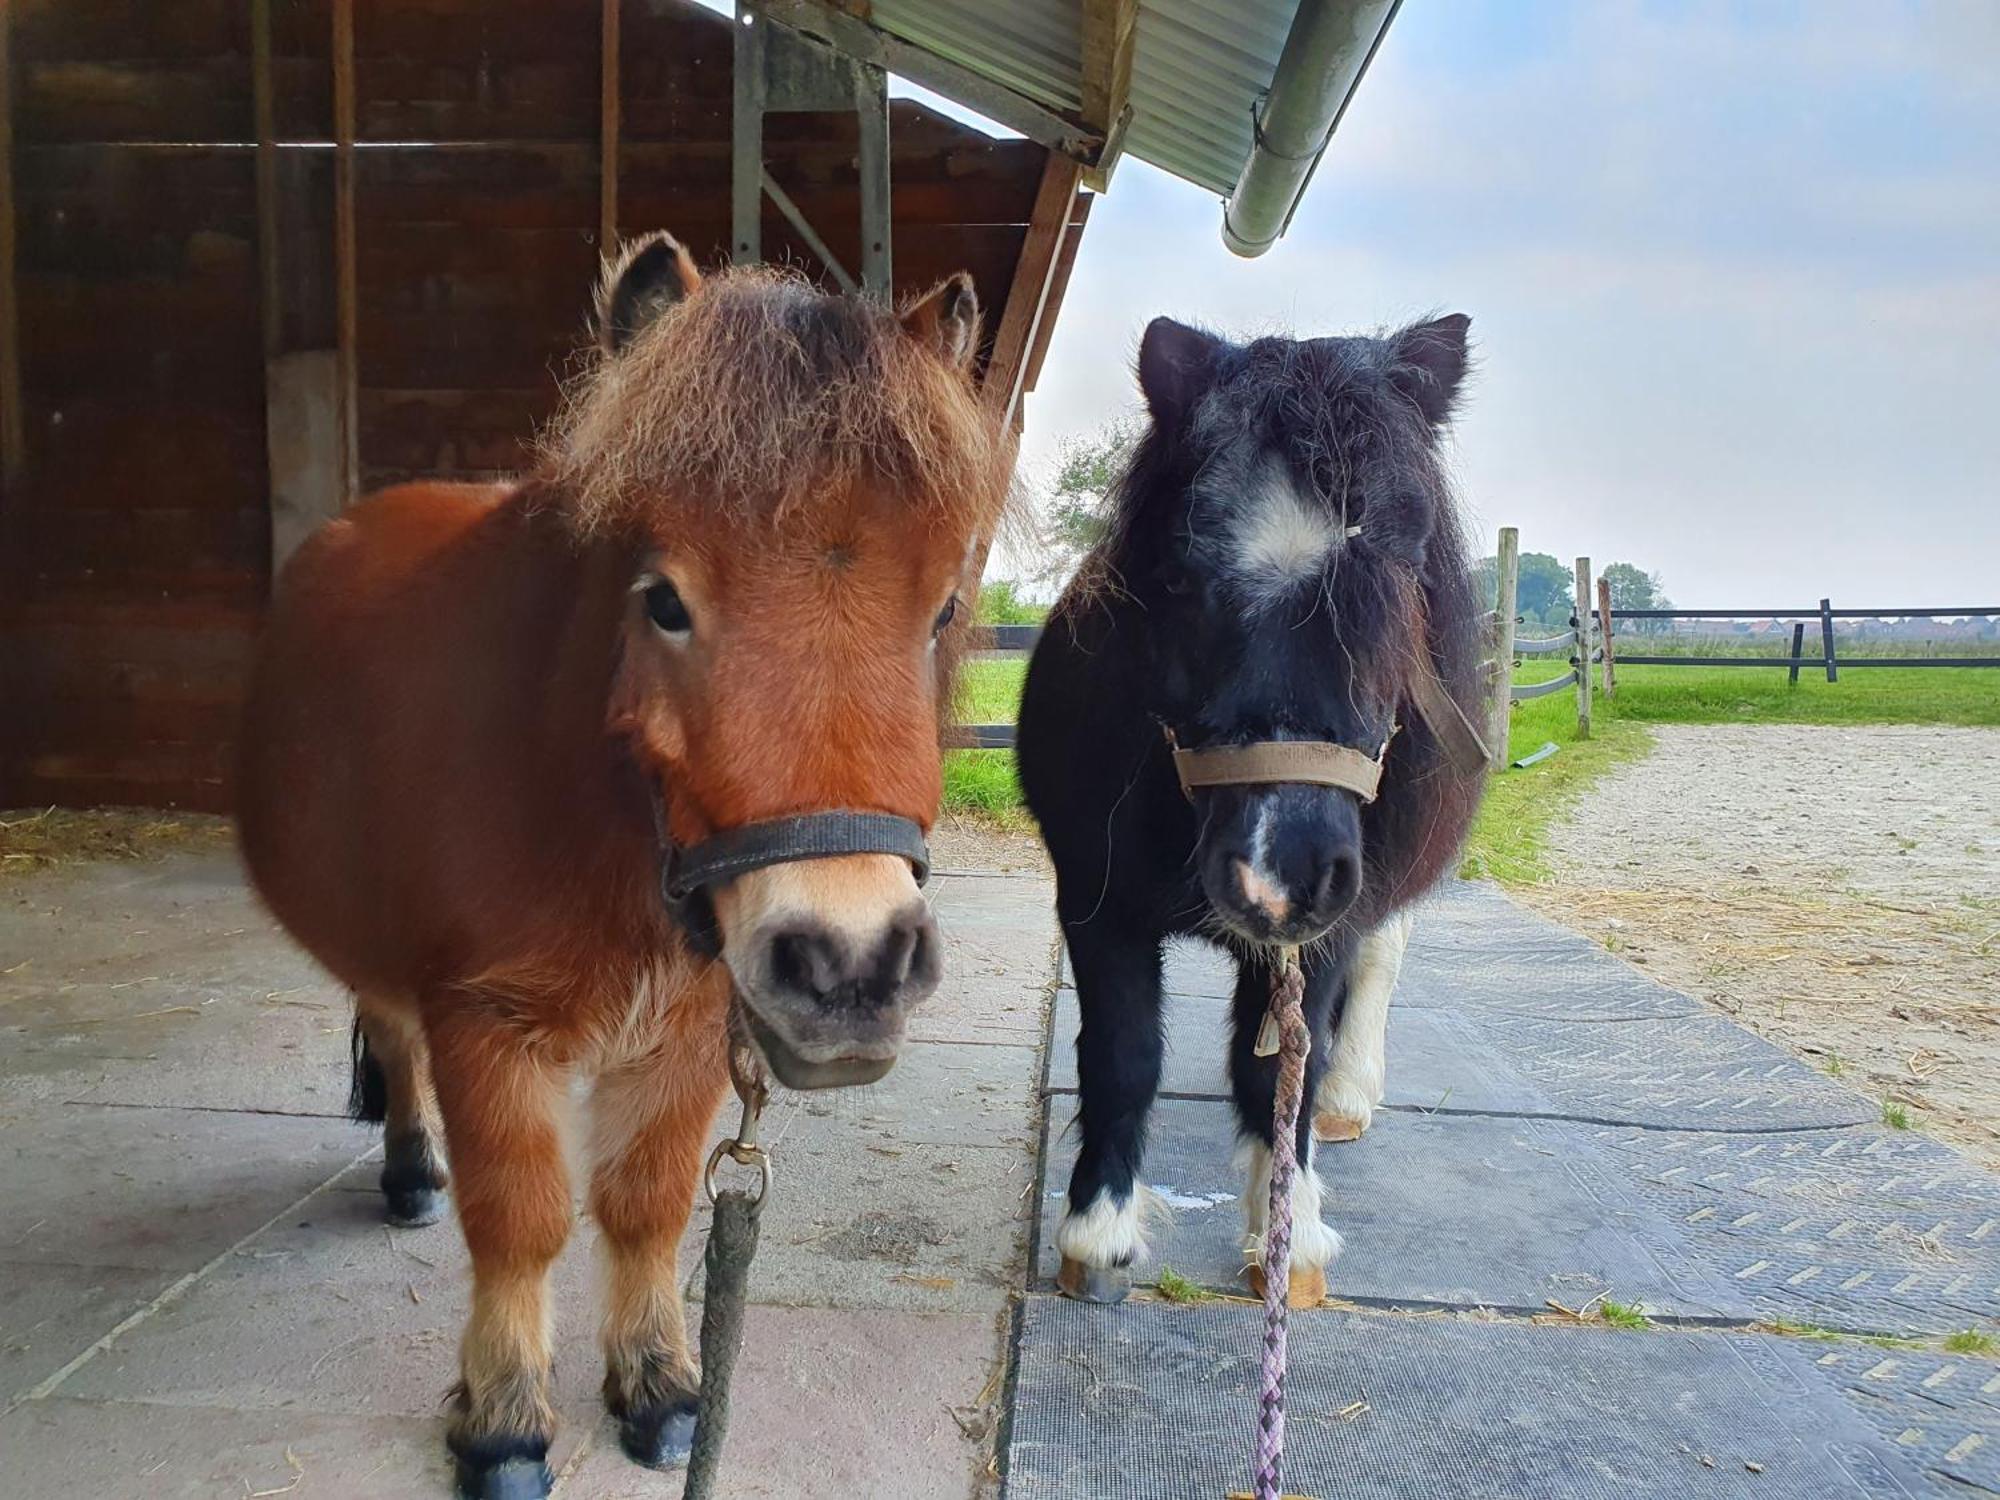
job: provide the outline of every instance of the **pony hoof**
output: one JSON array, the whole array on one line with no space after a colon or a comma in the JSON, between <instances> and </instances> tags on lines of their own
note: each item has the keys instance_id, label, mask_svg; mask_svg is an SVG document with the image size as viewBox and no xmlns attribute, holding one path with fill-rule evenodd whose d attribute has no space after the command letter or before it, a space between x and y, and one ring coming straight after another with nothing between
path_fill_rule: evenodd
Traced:
<instances>
[{"instance_id":1,"label":"pony hoof","mask_svg":"<svg viewBox=\"0 0 2000 1500\"><path fill-rule=\"evenodd\" d=\"M448 1194L441 1190L426 1188L384 1191L386 1222L393 1227L416 1228L433 1224L445 1217L449 1204Z\"/></svg>"},{"instance_id":2,"label":"pony hoof","mask_svg":"<svg viewBox=\"0 0 2000 1500\"><path fill-rule=\"evenodd\" d=\"M685 1464L690 1456L697 1428L697 1407L694 1399L688 1399L624 1417L620 1423L620 1441L625 1454L635 1463L654 1469L669 1469Z\"/></svg>"},{"instance_id":3,"label":"pony hoof","mask_svg":"<svg viewBox=\"0 0 2000 1500\"><path fill-rule=\"evenodd\" d=\"M553 1488L553 1477L545 1463L537 1459L512 1458L480 1467L461 1458L457 1463L458 1494L465 1500L545 1500Z\"/></svg>"},{"instance_id":4,"label":"pony hoof","mask_svg":"<svg viewBox=\"0 0 2000 1500\"><path fill-rule=\"evenodd\" d=\"M1293 1309L1306 1309L1318 1307L1328 1295L1328 1286L1324 1268L1296 1266L1291 1269L1287 1292L1287 1306ZM1253 1294L1261 1300L1266 1294L1268 1286L1262 1265L1252 1265L1245 1270Z\"/></svg>"},{"instance_id":5,"label":"pony hoof","mask_svg":"<svg viewBox=\"0 0 2000 1500\"><path fill-rule=\"evenodd\" d=\"M1349 1117L1329 1112L1322 1112L1315 1115L1313 1125L1315 1139L1322 1143L1344 1143L1359 1139L1367 1127L1363 1122Z\"/></svg>"},{"instance_id":6,"label":"pony hoof","mask_svg":"<svg viewBox=\"0 0 2000 1500\"><path fill-rule=\"evenodd\" d=\"M1094 1267L1069 1257L1063 1257L1057 1279L1058 1287L1066 1295L1074 1299L1103 1304L1114 1305L1124 1301L1131 1290L1131 1276L1129 1267Z\"/></svg>"}]
</instances>

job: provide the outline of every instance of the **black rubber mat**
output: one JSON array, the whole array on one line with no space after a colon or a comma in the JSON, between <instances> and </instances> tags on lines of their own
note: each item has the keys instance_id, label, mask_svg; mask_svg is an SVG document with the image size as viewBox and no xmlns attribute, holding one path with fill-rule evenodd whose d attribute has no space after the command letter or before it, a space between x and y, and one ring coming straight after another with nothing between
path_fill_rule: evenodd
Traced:
<instances>
[{"instance_id":1,"label":"black rubber mat","mask_svg":"<svg viewBox=\"0 0 2000 1500\"><path fill-rule=\"evenodd\" d=\"M1697 1130L1755 1130L1864 1124L1880 1119L1881 1104L1829 1078L1723 1016L1701 1015L1637 1018L1614 1025L1472 1012L1465 1013L1472 1033L1553 1101L1557 1112L1575 1118Z\"/></svg>"},{"instance_id":2,"label":"black rubber mat","mask_svg":"<svg viewBox=\"0 0 2000 1500\"><path fill-rule=\"evenodd\" d=\"M1696 1500L1753 1495L1761 1500L1823 1500L1967 1493L1926 1472L1934 1456L1866 1419L1809 1363L1818 1347L1718 1334L1602 1331L1437 1318L1415 1319L1321 1310L1292 1318L1286 1489L1325 1500ZM1261 1338L1260 1311L1244 1305L1095 1307L1035 1296L1025 1309L1005 1493L1009 1500L1211 1500L1249 1486Z\"/></svg>"},{"instance_id":3,"label":"black rubber mat","mask_svg":"<svg viewBox=\"0 0 2000 1500\"><path fill-rule=\"evenodd\" d=\"M1765 1316L1794 1322L1885 1333L1941 1333L2000 1322L2000 1179L1922 1136L1876 1128L1718 1136L1605 1128L1592 1133L1592 1170L1658 1216L1688 1251Z\"/></svg>"},{"instance_id":4,"label":"black rubber mat","mask_svg":"<svg viewBox=\"0 0 2000 1500\"><path fill-rule=\"evenodd\" d=\"M1881 1438L1912 1457L1943 1484L1944 1493L1961 1497L2000 1495L2000 1362L1921 1349L1886 1348L1853 1340L1830 1340L1786 1347L1808 1362L1815 1375L1864 1418Z\"/></svg>"},{"instance_id":5,"label":"black rubber mat","mask_svg":"<svg viewBox=\"0 0 2000 1500\"><path fill-rule=\"evenodd\" d=\"M1556 1109L1550 1098L1524 1081L1494 1047L1459 1017L1446 1011L1392 1008L1387 1045L1387 1102L1391 1107L1542 1113ZM1175 994L1166 1005L1167 1053L1161 1089L1169 1095L1230 1098L1226 1066L1228 1002L1211 995ZM1074 1041L1079 1021L1075 990L1063 989L1056 995L1049 1060L1050 1090L1073 1093L1077 1084Z\"/></svg>"},{"instance_id":6,"label":"black rubber mat","mask_svg":"<svg viewBox=\"0 0 2000 1500\"><path fill-rule=\"evenodd\" d=\"M1602 1294L1661 1313L1692 1316L1755 1316L1746 1292L1713 1274L1676 1242L1658 1213L1625 1194L1608 1171L1572 1171L1572 1163L1593 1151L1592 1128L1545 1121L1398 1112L1356 1142L1320 1148L1317 1162L1330 1193L1325 1218L1346 1237L1346 1252L1329 1279L1334 1296L1400 1305L1433 1303L1541 1311L1550 1299L1575 1308ZM1158 1105L1143 1175L1174 1211L1152 1236L1153 1255L1135 1274L1148 1283L1163 1265L1207 1288L1240 1292L1243 1175L1234 1166L1233 1108L1222 1102L1168 1100ZM1075 1147L1065 1131L1074 1113L1053 1098L1039 1273L1041 1287L1052 1287L1060 1259L1053 1243Z\"/></svg>"}]
</instances>

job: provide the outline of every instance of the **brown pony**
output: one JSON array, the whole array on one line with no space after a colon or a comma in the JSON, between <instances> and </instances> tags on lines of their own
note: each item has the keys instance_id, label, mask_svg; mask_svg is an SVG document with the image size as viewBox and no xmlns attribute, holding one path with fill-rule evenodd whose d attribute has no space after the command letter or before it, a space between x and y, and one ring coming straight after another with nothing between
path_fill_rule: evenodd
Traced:
<instances>
[{"instance_id":1,"label":"brown pony","mask_svg":"<svg viewBox=\"0 0 2000 1500\"><path fill-rule=\"evenodd\" d=\"M257 888L288 931L357 995L356 1112L387 1123L383 1186L392 1220L426 1222L443 1212L446 1155L475 1280L447 1439L468 1495L545 1495L552 1425L547 1275L572 1222L557 1116L573 1074L593 1076L590 1203L608 1252L605 1397L632 1458L658 1467L686 1456L697 1370L685 1334L675 1263L714 1113L726 1088L732 989L747 1029L781 1080L811 1086L879 1077L939 974L939 941L908 858L868 852L777 864L716 885L683 914L661 900L662 850L785 816L848 808L931 824L941 791L938 733L979 557L1005 503L1010 446L969 382L980 313L963 274L898 313L762 270L701 277L680 245L662 234L635 243L606 274L597 296L601 349L532 473L513 486L406 485L367 499L307 541L282 574L250 690L239 789L242 848Z\"/></svg>"}]
</instances>

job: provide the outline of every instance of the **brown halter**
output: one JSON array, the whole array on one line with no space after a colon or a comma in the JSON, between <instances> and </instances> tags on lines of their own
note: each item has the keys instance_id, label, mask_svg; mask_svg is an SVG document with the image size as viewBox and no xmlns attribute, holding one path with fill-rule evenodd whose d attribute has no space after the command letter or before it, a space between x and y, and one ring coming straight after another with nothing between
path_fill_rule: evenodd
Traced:
<instances>
[{"instance_id":1,"label":"brown halter","mask_svg":"<svg viewBox=\"0 0 2000 1500\"><path fill-rule=\"evenodd\" d=\"M1191 799L1196 786L1286 783L1324 785L1353 792L1365 805L1376 800L1387 752L1399 726L1393 726L1375 753L1328 741L1264 741L1196 749L1181 749L1170 726L1163 726L1183 790ZM1463 774L1474 775L1488 762L1488 750L1477 728L1444 688L1424 652L1408 686L1407 700L1441 742Z\"/></svg>"}]
</instances>

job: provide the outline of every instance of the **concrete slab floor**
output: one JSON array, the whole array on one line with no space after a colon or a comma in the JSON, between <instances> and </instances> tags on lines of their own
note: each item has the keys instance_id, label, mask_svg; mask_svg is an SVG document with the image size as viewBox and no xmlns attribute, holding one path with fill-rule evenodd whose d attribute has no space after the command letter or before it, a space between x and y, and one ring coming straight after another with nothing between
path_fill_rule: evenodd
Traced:
<instances>
[{"instance_id":1,"label":"concrete slab floor","mask_svg":"<svg viewBox=\"0 0 2000 1500\"><path fill-rule=\"evenodd\" d=\"M344 1120L348 1015L346 994L293 948L255 904L226 853L47 872L0 886L0 1451L8 1455L0 1490L11 1498L208 1496L263 1491L312 1498L449 1494L439 1401L452 1378L469 1283L456 1226L390 1232L381 1224L372 1133ZM732 1496L986 1495L1013 1304L1026 1280L1045 1018L1055 961L1052 889L1042 878L954 870L931 887L949 947L945 986L917 1016L904 1058L873 1090L777 1098L764 1128L780 1173L762 1236L722 1490ZM629 1466L600 1410L595 1231L583 1213L555 1273L559 1494L585 1498L678 1494L679 1480ZM696 1297L706 1214L698 1211L683 1248L683 1278Z\"/></svg>"}]
</instances>

